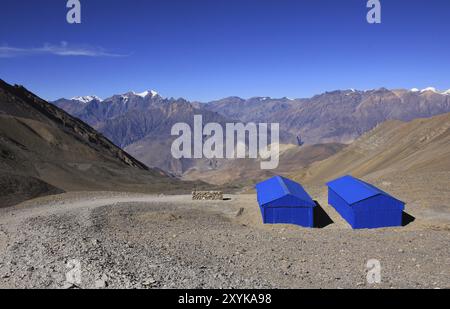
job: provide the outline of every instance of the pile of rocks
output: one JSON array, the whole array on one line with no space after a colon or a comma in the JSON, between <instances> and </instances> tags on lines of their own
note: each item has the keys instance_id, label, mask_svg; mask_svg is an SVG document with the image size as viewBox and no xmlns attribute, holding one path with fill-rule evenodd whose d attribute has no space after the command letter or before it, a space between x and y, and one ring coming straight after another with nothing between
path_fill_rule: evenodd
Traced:
<instances>
[{"instance_id":1,"label":"pile of rocks","mask_svg":"<svg viewBox=\"0 0 450 309\"><path fill-rule=\"evenodd\" d=\"M222 200L224 199L223 192L217 191L193 191L192 194L192 199L195 200Z\"/></svg>"}]
</instances>

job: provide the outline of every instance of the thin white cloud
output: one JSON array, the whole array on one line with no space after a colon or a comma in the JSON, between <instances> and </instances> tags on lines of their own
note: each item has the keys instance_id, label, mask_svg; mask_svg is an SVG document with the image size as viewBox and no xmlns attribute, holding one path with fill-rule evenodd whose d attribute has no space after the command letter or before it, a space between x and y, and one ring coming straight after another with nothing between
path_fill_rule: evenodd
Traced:
<instances>
[{"instance_id":1,"label":"thin white cloud","mask_svg":"<svg viewBox=\"0 0 450 309\"><path fill-rule=\"evenodd\" d=\"M52 55L70 57L126 57L127 55L115 53L110 52L100 47L84 46L74 46L70 45L66 42L61 42L59 45L45 44L41 47L23 48L19 47L15 47L6 45L0 46L0 58L9 58L30 56L43 55Z\"/></svg>"}]
</instances>

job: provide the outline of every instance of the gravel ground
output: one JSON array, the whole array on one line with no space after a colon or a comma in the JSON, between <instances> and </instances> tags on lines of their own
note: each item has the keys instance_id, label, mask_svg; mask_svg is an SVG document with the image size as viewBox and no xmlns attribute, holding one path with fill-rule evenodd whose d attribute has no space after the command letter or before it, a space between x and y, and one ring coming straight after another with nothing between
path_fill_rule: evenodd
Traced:
<instances>
[{"instance_id":1,"label":"gravel ground","mask_svg":"<svg viewBox=\"0 0 450 309\"><path fill-rule=\"evenodd\" d=\"M192 202L189 196L155 196L98 192L100 193L72 193L37 199L18 206L0 211L0 288L71 288L76 286L67 282L67 274L76 274L69 264L76 259L81 269L81 281L75 280L78 288L450 288L450 236L448 226L424 226L419 219L405 228L353 231L343 222L338 221L330 208L324 208L336 222L322 229L306 229L285 225L263 226L260 222L257 205L252 195L229 196L228 201ZM372 258L381 262L381 284L367 284L367 262Z\"/></svg>"}]
</instances>

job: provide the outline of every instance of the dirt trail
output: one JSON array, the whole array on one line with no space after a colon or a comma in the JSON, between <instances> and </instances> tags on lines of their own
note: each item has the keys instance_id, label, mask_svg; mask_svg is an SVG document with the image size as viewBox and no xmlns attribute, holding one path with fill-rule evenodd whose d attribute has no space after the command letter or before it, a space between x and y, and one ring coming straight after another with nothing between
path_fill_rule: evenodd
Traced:
<instances>
[{"instance_id":1,"label":"dirt trail","mask_svg":"<svg viewBox=\"0 0 450 309\"><path fill-rule=\"evenodd\" d=\"M162 201L169 202L174 202L180 199L180 196L171 196L167 197L152 195L134 195L130 194L126 196L119 195L117 196L106 196L100 195L96 196L91 194L75 198L73 193L71 194L63 194L58 197L46 197L32 201L30 201L16 207L4 209L0 218L0 222L11 222L11 219L16 220L22 220L33 217L63 213L69 211L78 211L83 208L91 209L109 205L114 205L126 203L149 203ZM33 205L34 207L27 208L29 205ZM8 214L14 218L8 218Z\"/></svg>"}]
</instances>

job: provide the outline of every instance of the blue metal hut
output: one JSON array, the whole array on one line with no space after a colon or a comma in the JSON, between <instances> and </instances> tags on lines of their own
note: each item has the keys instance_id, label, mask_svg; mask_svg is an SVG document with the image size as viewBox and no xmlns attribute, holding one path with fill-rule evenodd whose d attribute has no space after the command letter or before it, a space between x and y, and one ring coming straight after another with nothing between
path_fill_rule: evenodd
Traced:
<instances>
[{"instance_id":1,"label":"blue metal hut","mask_svg":"<svg viewBox=\"0 0 450 309\"><path fill-rule=\"evenodd\" d=\"M327 183L329 191L328 201L347 222L351 225L353 229L368 229L399 226L402 226L403 212L405 208L405 203L393 197L387 193L363 181L350 176L343 177Z\"/></svg>"},{"instance_id":2,"label":"blue metal hut","mask_svg":"<svg viewBox=\"0 0 450 309\"><path fill-rule=\"evenodd\" d=\"M300 184L286 178L277 176L256 185L257 197L261 212L264 224L293 224L305 227L314 227L314 210L316 204Z\"/></svg>"}]
</instances>

